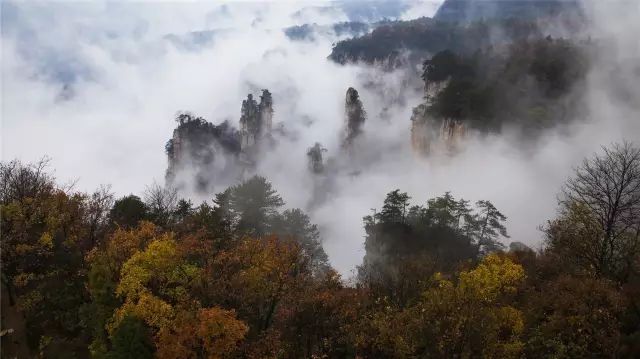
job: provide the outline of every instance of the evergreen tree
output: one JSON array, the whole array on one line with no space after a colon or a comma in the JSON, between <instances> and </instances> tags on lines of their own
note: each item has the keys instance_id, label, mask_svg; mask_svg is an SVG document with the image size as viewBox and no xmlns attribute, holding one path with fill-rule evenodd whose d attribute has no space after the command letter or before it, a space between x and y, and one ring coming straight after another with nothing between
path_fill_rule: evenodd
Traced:
<instances>
[{"instance_id":1,"label":"evergreen tree","mask_svg":"<svg viewBox=\"0 0 640 359\"><path fill-rule=\"evenodd\" d=\"M274 234L284 237L290 236L297 240L302 247L305 253L311 260L313 269L316 273L320 273L324 272L330 268L328 261L328 257L321 245L320 240L320 233L316 225L311 223L310 217L298 208L285 210L280 216L275 216L272 225Z\"/></svg>"},{"instance_id":2,"label":"evergreen tree","mask_svg":"<svg viewBox=\"0 0 640 359\"><path fill-rule=\"evenodd\" d=\"M237 230L243 233L261 236L268 234L270 230L270 223L273 216L277 214L277 209L283 206L284 202L271 185L264 177L254 176L248 180L231 188L228 200L228 204L230 211L233 215Z\"/></svg>"},{"instance_id":3,"label":"evergreen tree","mask_svg":"<svg viewBox=\"0 0 640 359\"><path fill-rule=\"evenodd\" d=\"M483 253L487 253L502 249L505 246L497 240L501 236L506 238L510 238L503 223L506 219L506 216L499 212L491 202L483 200L476 202L476 205L480 211L477 221L478 221L478 227L477 240Z\"/></svg>"},{"instance_id":4,"label":"evergreen tree","mask_svg":"<svg viewBox=\"0 0 640 359\"><path fill-rule=\"evenodd\" d=\"M112 223L127 228L131 228L137 226L138 222L148 218L148 210L145 204L138 196L132 195L128 195L115 201L109 215Z\"/></svg>"},{"instance_id":5,"label":"evergreen tree","mask_svg":"<svg viewBox=\"0 0 640 359\"><path fill-rule=\"evenodd\" d=\"M381 212L375 216L382 224L400 223L404 223L406 218L408 203L410 198L406 192L401 192L397 189L387 194Z\"/></svg>"},{"instance_id":6,"label":"evergreen tree","mask_svg":"<svg viewBox=\"0 0 640 359\"><path fill-rule=\"evenodd\" d=\"M443 196L438 197L428 200L428 215L433 224L453 228L457 228L458 223L458 212L460 209L460 205L453 197L450 192L446 192Z\"/></svg>"},{"instance_id":7,"label":"evergreen tree","mask_svg":"<svg viewBox=\"0 0 640 359\"><path fill-rule=\"evenodd\" d=\"M154 347L149 330L145 323L135 316L128 315L123 319L113 335L112 342L112 348L107 357L109 359L138 359L153 358Z\"/></svg>"}]
</instances>

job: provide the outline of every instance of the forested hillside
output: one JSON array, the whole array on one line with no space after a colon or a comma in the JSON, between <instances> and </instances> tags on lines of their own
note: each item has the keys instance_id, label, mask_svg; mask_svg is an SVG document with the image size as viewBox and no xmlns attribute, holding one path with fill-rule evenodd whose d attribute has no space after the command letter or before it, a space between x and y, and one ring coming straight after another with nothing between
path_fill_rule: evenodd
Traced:
<instances>
[{"instance_id":1,"label":"forested hillside","mask_svg":"<svg viewBox=\"0 0 640 359\"><path fill-rule=\"evenodd\" d=\"M549 222L542 227L547 241L536 251L514 239L507 247L506 216L487 199L471 203L447 193L421 204L412 204L410 195L399 190L390 191L379 209L364 218L366 254L355 278L348 283L333 270L322 247L321 234L303 211L289 207L265 177L252 177L198 205L178 197L175 191L152 185L140 198L134 194L116 199L107 186L88 194L57 183L46 160L36 163L4 162L0 168L0 197L2 221L2 357L95 358L423 358L482 357L487 358L594 357L631 358L639 356L640 324L640 149L632 143L610 145L583 163L566 183L559 197L558 214L549 213Z\"/></svg>"},{"instance_id":2,"label":"forested hillside","mask_svg":"<svg viewBox=\"0 0 640 359\"><path fill-rule=\"evenodd\" d=\"M389 69L413 65L444 50L448 50L464 55L489 49L494 46L505 46L518 41L541 39L548 36L561 37L579 34L589 24L579 1L549 0L523 1L504 1L446 0L438 9L433 18L422 17L417 19L380 22L373 27L373 31L367 34L340 41L333 48L329 58L337 63L362 62L369 64L380 64Z\"/></svg>"},{"instance_id":3,"label":"forested hillside","mask_svg":"<svg viewBox=\"0 0 640 359\"><path fill-rule=\"evenodd\" d=\"M3 143L0 165L0 357L11 359L206 359L435 359L640 358L640 47L638 43L640 8L630 1L611 6L574 0L446 0L432 3L409 0L304 2L85 3L61 2L23 3L10 0L1 3Z\"/></svg>"},{"instance_id":4,"label":"forested hillside","mask_svg":"<svg viewBox=\"0 0 640 359\"><path fill-rule=\"evenodd\" d=\"M486 19L505 18L534 19L562 15L560 14L572 13L583 16L580 1L572 0L538 0L534 1L522 0L445 0L434 16L435 19L445 21L470 22Z\"/></svg>"},{"instance_id":5,"label":"forested hillside","mask_svg":"<svg viewBox=\"0 0 640 359\"><path fill-rule=\"evenodd\" d=\"M553 127L579 117L582 94L585 78L589 68L588 55L591 48L589 43L575 43L565 40L548 37L544 39L520 41L504 47L495 47L469 55L462 55L449 50L439 52L424 62L422 75L427 93L431 95L426 111L430 116L460 121L471 128L498 131L504 126L522 126L529 136L542 129ZM428 90L439 87L437 93Z\"/></svg>"},{"instance_id":6,"label":"forested hillside","mask_svg":"<svg viewBox=\"0 0 640 359\"><path fill-rule=\"evenodd\" d=\"M412 64L421 59L430 57L443 50L449 50L463 54L471 54L479 50L483 50L493 46L503 46L518 41L543 38L552 34L538 21L514 18L481 20L469 23L464 23L445 21L429 18L420 18L415 20L403 21L395 21L379 24L372 32L362 36L340 41L333 48L329 58L334 61L342 64L359 61L370 64L376 63L381 64L388 68L396 68L408 64ZM576 32L580 27L582 23L578 21L573 21L564 25Z\"/></svg>"}]
</instances>

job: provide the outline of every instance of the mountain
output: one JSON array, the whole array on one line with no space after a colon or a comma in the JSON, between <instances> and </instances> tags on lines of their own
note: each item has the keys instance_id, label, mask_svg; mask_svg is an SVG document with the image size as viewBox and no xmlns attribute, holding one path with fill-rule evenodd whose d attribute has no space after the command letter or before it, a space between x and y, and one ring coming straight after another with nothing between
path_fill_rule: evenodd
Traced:
<instances>
[{"instance_id":1,"label":"mountain","mask_svg":"<svg viewBox=\"0 0 640 359\"><path fill-rule=\"evenodd\" d=\"M418 155L427 156L435 148L454 149L469 128L485 132L498 132L506 127L520 131L524 138L534 139L545 129L568 123L575 118L579 118L580 102L585 79L590 65L588 53L592 50L593 44L589 42L574 42L569 40L548 38L520 41L501 47L496 47L476 52L472 55L460 55L448 50L440 52L424 63L422 77L425 87L424 101L412 110L411 146Z\"/></svg>"},{"instance_id":2,"label":"mountain","mask_svg":"<svg viewBox=\"0 0 640 359\"><path fill-rule=\"evenodd\" d=\"M341 22L329 25L307 24L299 25L288 27L283 30L287 37L292 40L302 40L300 41L314 40L318 34L325 34L330 36L347 37L355 37L364 35L372 28L376 27L378 23L371 24L362 22Z\"/></svg>"},{"instance_id":3,"label":"mountain","mask_svg":"<svg viewBox=\"0 0 640 359\"><path fill-rule=\"evenodd\" d=\"M472 53L477 50L502 43L509 43L523 39L544 37L545 33L533 22L514 20L504 20L488 22L477 22L469 24L460 24L452 22L439 21L424 17L408 21L396 21L388 22L377 27L370 33L363 36L338 42L333 48L329 58L335 62L343 64L361 61L368 64L383 63L388 67L396 67L406 63L400 59L405 55L409 56L408 61L412 66L421 62L439 51L450 50L461 53Z\"/></svg>"},{"instance_id":4,"label":"mountain","mask_svg":"<svg viewBox=\"0 0 640 359\"><path fill-rule=\"evenodd\" d=\"M493 19L506 19L510 18L529 19L557 16L564 13L582 13L579 1L569 0L457 0L445 0L436 13L434 19L444 21L470 22L475 21Z\"/></svg>"}]
</instances>

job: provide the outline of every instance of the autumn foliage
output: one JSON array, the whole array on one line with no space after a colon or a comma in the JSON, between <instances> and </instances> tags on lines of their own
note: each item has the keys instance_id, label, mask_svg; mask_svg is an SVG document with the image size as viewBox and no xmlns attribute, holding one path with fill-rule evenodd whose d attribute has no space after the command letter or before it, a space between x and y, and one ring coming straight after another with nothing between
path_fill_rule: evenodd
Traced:
<instances>
[{"instance_id":1,"label":"autumn foliage","mask_svg":"<svg viewBox=\"0 0 640 359\"><path fill-rule=\"evenodd\" d=\"M410 196L396 189L388 194L381 209L364 218L366 255L354 278L344 279L330 267L317 229L301 209L279 210L285 203L265 178L256 177L218 194L213 201L196 207L164 190L154 193L155 209L134 195L115 200L106 187L88 195L57 185L44 163L26 165L16 161L2 164L0 193L2 221L2 357L83 358L579 358L591 357L632 358L640 355L639 269L640 151L625 143L584 163L565 189L558 216L544 227L545 246L537 252L518 242L505 247L507 217L488 201L478 201L475 206L448 193L420 205L409 204ZM617 195L619 206L605 199Z\"/></svg>"}]
</instances>

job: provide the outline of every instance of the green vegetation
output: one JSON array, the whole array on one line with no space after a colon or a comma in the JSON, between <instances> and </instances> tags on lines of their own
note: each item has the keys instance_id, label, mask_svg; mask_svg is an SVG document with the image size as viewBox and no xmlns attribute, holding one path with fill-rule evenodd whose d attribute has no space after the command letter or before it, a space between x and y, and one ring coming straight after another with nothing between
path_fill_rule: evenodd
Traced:
<instances>
[{"instance_id":1,"label":"green vegetation","mask_svg":"<svg viewBox=\"0 0 640 359\"><path fill-rule=\"evenodd\" d=\"M530 38L541 38L546 36L534 21L526 21L514 19L479 21L468 24L436 20L424 17L413 20L382 22L369 34L338 42L333 48L329 58L334 61L342 64L360 61L370 64L375 63L386 63L389 68L395 68L404 63L399 61L404 53L409 53L411 63L417 62L440 51L449 50L459 53L470 54L477 50L500 44L505 44ZM494 36L496 32L504 34L503 38L498 39Z\"/></svg>"},{"instance_id":2,"label":"green vegetation","mask_svg":"<svg viewBox=\"0 0 640 359\"><path fill-rule=\"evenodd\" d=\"M427 90L435 85L444 84L443 88L434 95L428 108L429 112L436 117L453 119L465 122L471 127L483 130L498 130L503 126L521 126L526 130L540 130L568 121L575 117L580 85L585 79L588 67L586 60L587 44L578 44L562 39L548 39L520 41L503 48L492 48L469 55L460 55L448 50L440 52L424 62L422 78Z\"/></svg>"}]
</instances>

